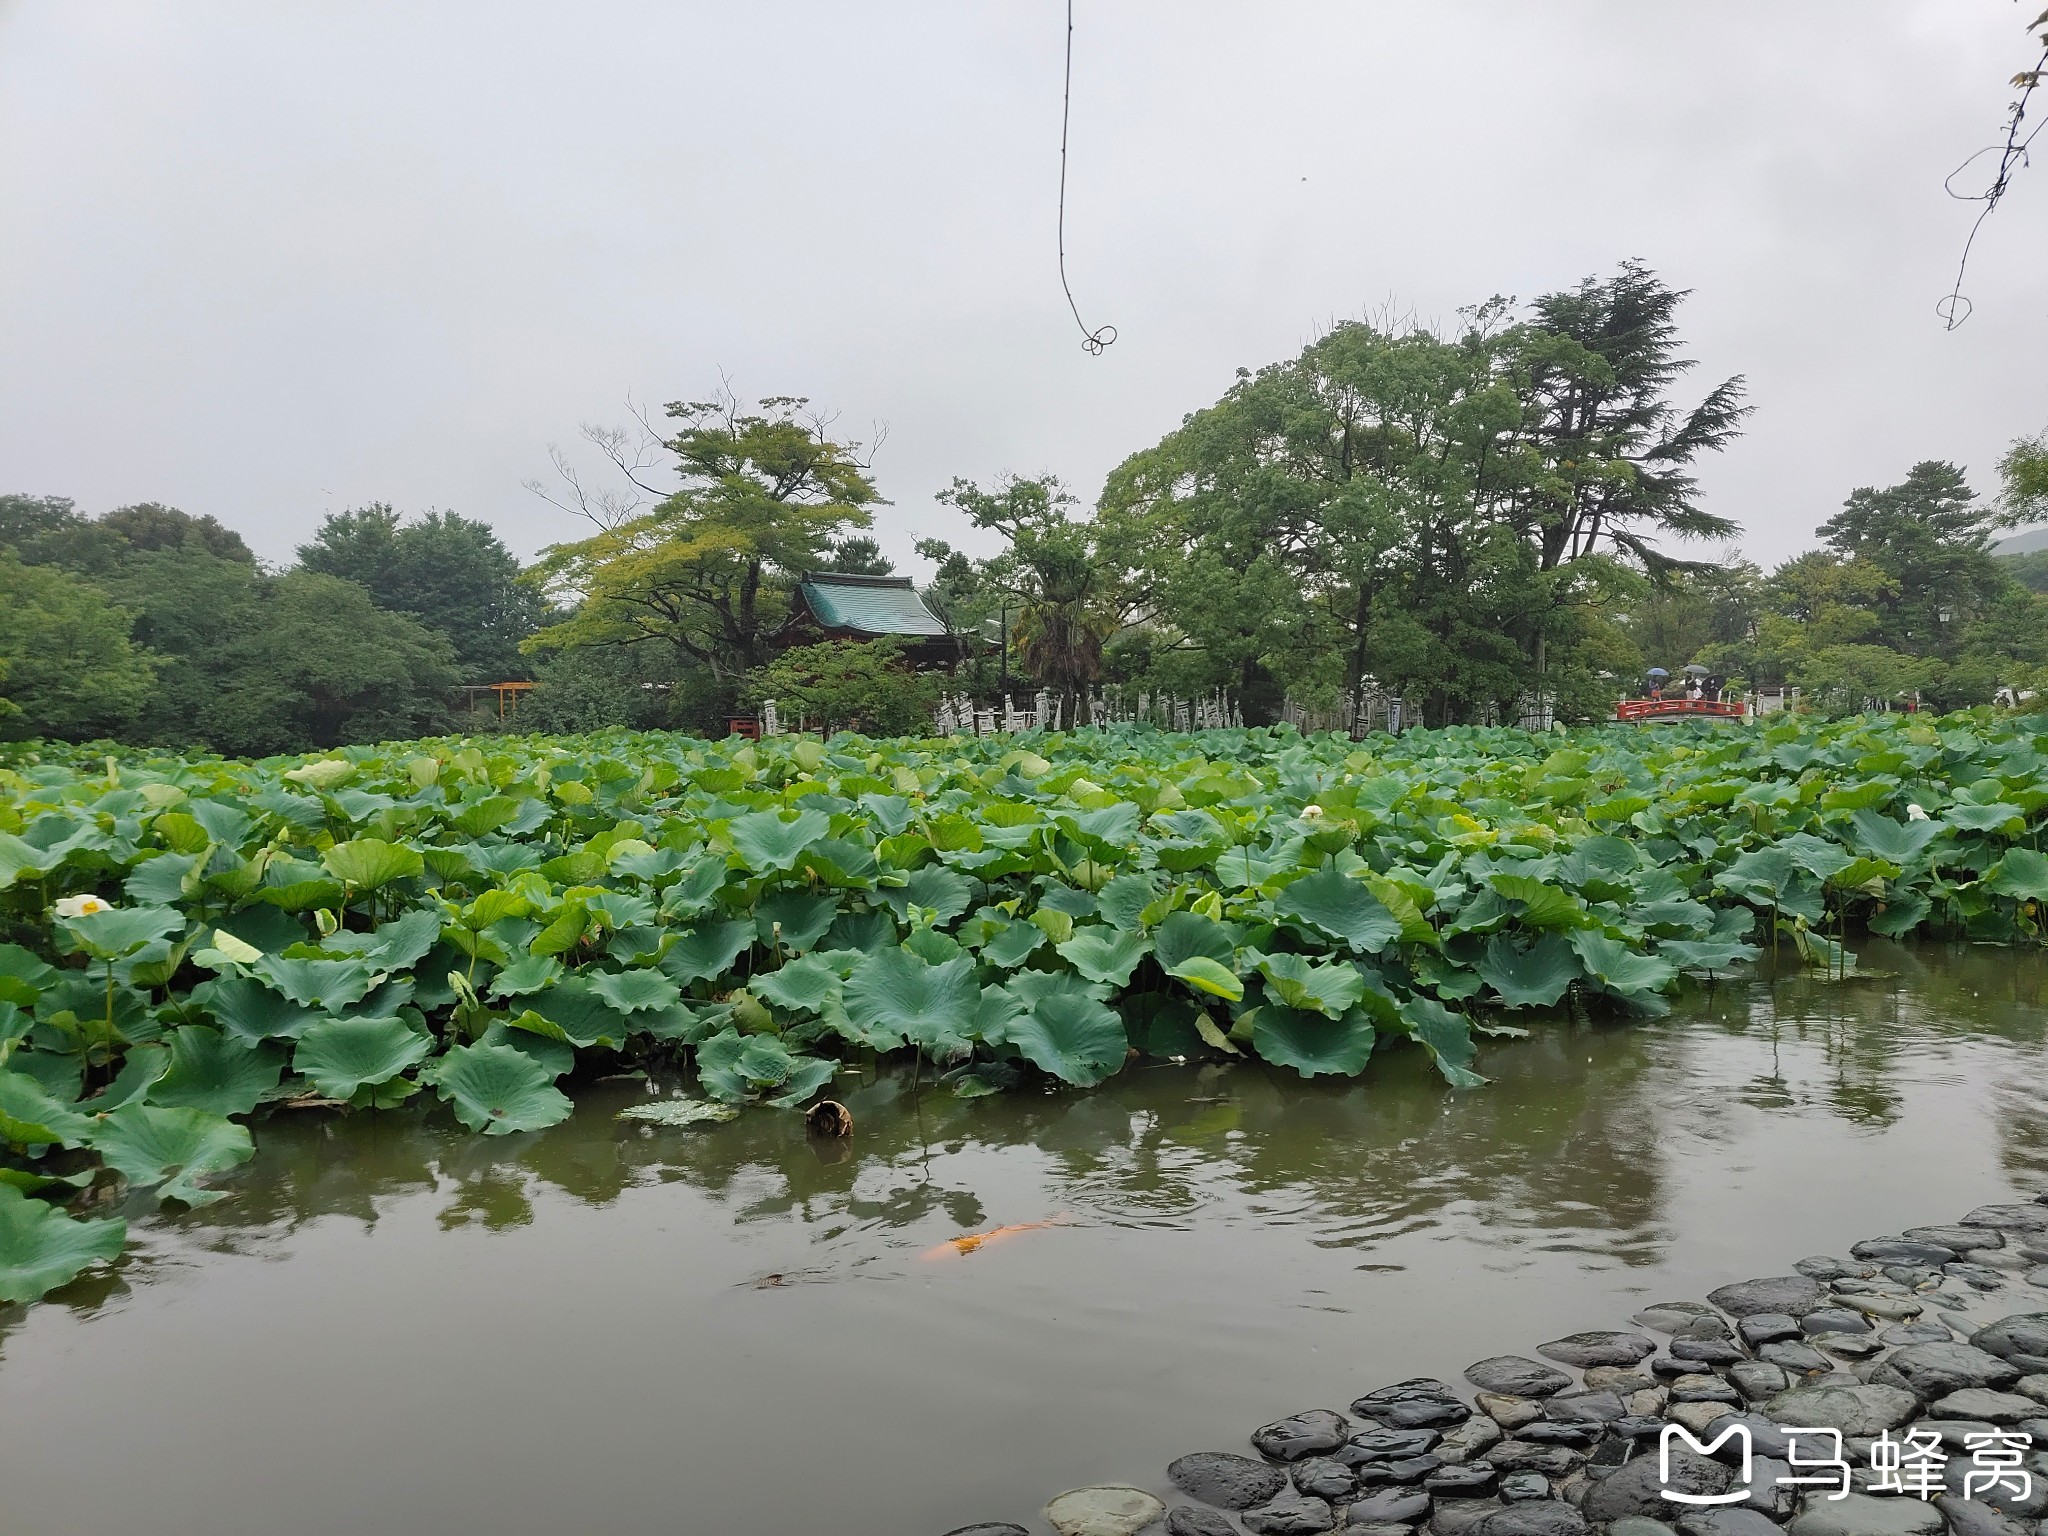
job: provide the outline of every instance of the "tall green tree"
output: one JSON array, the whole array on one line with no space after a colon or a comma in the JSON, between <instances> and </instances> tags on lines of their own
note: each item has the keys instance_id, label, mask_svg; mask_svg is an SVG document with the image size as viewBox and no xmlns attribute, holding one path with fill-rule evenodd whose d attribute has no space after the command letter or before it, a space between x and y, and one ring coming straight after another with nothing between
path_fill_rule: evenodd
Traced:
<instances>
[{"instance_id":1,"label":"tall green tree","mask_svg":"<svg viewBox=\"0 0 2048 1536\"><path fill-rule=\"evenodd\" d=\"M433 510L408 522L387 503L328 515L312 540L297 551L301 568L353 582L365 589L380 609L412 618L447 639L464 679L476 683L528 677L528 668L519 645L542 625L544 601L534 586L522 582L520 564L487 523Z\"/></svg>"},{"instance_id":2,"label":"tall green tree","mask_svg":"<svg viewBox=\"0 0 2048 1536\"><path fill-rule=\"evenodd\" d=\"M130 641L130 617L95 586L53 565L28 566L10 553L0 549L0 659L10 711L0 726L9 736L78 739L118 735L133 724L149 696L154 674L151 657Z\"/></svg>"},{"instance_id":3,"label":"tall green tree","mask_svg":"<svg viewBox=\"0 0 2048 1536\"><path fill-rule=\"evenodd\" d=\"M830 420L810 413L801 397L767 397L751 410L729 395L711 402L672 402L665 413L677 430L658 444L673 461L674 487L646 512L575 492L572 504L600 525L592 536L549 547L529 575L567 615L528 641L529 650L559 651L581 647L648 647L666 655L673 676L704 668L730 700L773 652L776 632L788 616L796 576L829 562L836 542L868 527L879 496L857 443L833 435Z\"/></svg>"},{"instance_id":4,"label":"tall green tree","mask_svg":"<svg viewBox=\"0 0 2048 1536\"><path fill-rule=\"evenodd\" d=\"M1879 619L1872 640L1912 656L1954 656L1964 627L1987 611L2011 584L1988 549L1996 514L1976 497L1959 467L1927 460L1914 466L1904 481L1888 488L1858 488L1819 530L1826 545L1844 558L1861 560L1883 573L1886 582L1869 604Z\"/></svg>"}]
</instances>

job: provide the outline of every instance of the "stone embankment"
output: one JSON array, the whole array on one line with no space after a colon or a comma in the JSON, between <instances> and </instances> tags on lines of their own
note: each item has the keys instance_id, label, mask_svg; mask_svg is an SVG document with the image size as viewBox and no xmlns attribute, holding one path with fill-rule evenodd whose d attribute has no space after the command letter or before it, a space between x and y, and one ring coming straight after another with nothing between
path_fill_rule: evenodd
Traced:
<instances>
[{"instance_id":1,"label":"stone embankment","mask_svg":"<svg viewBox=\"0 0 2048 1536\"><path fill-rule=\"evenodd\" d=\"M1792 1274L1728 1284L1701 1301L1664 1302L1637 1313L1629 1330L1581 1333L1467 1367L1463 1386L1419 1378L1368 1390L1343 1411L1313 1407L1254 1430L1249 1454L1215 1451L1184 1455L1166 1469L1173 1505L1136 1486L1075 1489L1048 1504L1044 1519L1057 1536L1319 1536L1773 1536L2048 1536L2048 1194L2033 1202L1981 1206L1950 1225L1916 1227L1856 1244L1846 1256L1801 1259ZM1788 1429L1839 1429L1851 1492L1837 1498L1844 1472L1792 1465L1832 1454L1825 1438L1788 1437ZM1674 1443L1666 1482L1660 1444L1673 1423L1713 1449L1708 1456ZM947 1536L1033 1536L1022 1525L995 1523L963 1527ZM1741 1436L1711 1444L1734 1424L1749 1430L1749 1482L1740 1483ZM1746 1491L1740 1502L1688 1505L1665 1498L1666 1491L1706 1498Z\"/></svg>"}]
</instances>

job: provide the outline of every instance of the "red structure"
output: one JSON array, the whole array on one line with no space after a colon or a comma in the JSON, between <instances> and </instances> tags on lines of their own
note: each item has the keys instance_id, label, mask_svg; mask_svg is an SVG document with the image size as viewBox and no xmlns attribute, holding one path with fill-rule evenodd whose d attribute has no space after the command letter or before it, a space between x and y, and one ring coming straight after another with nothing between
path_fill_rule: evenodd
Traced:
<instances>
[{"instance_id":1,"label":"red structure","mask_svg":"<svg viewBox=\"0 0 2048 1536\"><path fill-rule=\"evenodd\" d=\"M1742 721L1748 717L1748 705L1709 699L1682 698L1624 700L1618 704L1615 719L1620 722L1647 723L1703 717Z\"/></svg>"}]
</instances>

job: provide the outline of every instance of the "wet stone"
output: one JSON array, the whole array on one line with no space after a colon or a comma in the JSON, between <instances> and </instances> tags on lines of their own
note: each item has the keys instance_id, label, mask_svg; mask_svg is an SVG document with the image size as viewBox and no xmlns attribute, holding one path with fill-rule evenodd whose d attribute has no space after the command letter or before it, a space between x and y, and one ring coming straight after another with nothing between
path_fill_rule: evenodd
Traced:
<instances>
[{"instance_id":1,"label":"wet stone","mask_svg":"<svg viewBox=\"0 0 2048 1536\"><path fill-rule=\"evenodd\" d=\"M1677 1536L1674 1528L1661 1521L1642 1516L1625 1516L1619 1520L1611 1522L1605 1527L1606 1536Z\"/></svg>"},{"instance_id":2,"label":"wet stone","mask_svg":"<svg viewBox=\"0 0 2048 1536\"><path fill-rule=\"evenodd\" d=\"M1418 1483L1445 1464L1440 1457L1431 1454L1389 1461L1370 1461L1355 1466L1354 1472L1360 1486L1403 1485Z\"/></svg>"},{"instance_id":3,"label":"wet stone","mask_svg":"<svg viewBox=\"0 0 2048 1536\"><path fill-rule=\"evenodd\" d=\"M1353 1435L1344 1447L1342 1459L1353 1464L1369 1460L1397 1460L1426 1454L1435 1448L1442 1438L1437 1431L1425 1429L1382 1429L1369 1430Z\"/></svg>"},{"instance_id":4,"label":"wet stone","mask_svg":"<svg viewBox=\"0 0 2048 1536\"><path fill-rule=\"evenodd\" d=\"M1549 1359L1580 1368L1605 1365L1618 1366L1632 1365L1654 1354L1657 1346L1641 1334L1619 1332L1589 1331L1566 1336L1540 1346L1537 1352Z\"/></svg>"},{"instance_id":5,"label":"wet stone","mask_svg":"<svg viewBox=\"0 0 2048 1536\"><path fill-rule=\"evenodd\" d=\"M1632 1415L1607 1426L1611 1435L1631 1440L1660 1435L1665 1423L1661 1413L1657 1415Z\"/></svg>"},{"instance_id":6,"label":"wet stone","mask_svg":"<svg viewBox=\"0 0 2048 1536\"><path fill-rule=\"evenodd\" d=\"M1754 1279L1722 1287L1709 1293L1709 1302L1737 1318L1763 1313L1780 1313L1801 1316L1819 1307L1825 1299L1821 1287L1812 1277L1802 1274Z\"/></svg>"},{"instance_id":7,"label":"wet stone","mask_svg":"<svg viewBox=\"0 0 2048 1536\"><path fill-rule=\"evenodd\" d=\"M1970 1344L2012 1363L2020 1374L2031 1374L2048 1371L2048 1311L2010 1316L1994 1322L1971 1335ZM2048 1214L2048 1207L2042 1207L2044 1214Z\"/></svg>"},{"instance_id":8,"label":"wet stone","mask_svg":"<svg viewBox=\"0 0 2048 1536\"><path fill-rule=\"evenodd\" d=\"M1111 1485L1074 1489L1053 1500L1046 1508L1047 1518L1060 1536L1133 1536L1163 1516L1166 1507L1150 1494L1134 1487Z\"/></svg>"},{"instance_id":9,"label":"wet stone","mask_svg":"<svg viewBox=\"0 0 2048 1536\"><path fill-rule=\"evenodd\" d=\"M1940 1510L1914 1497L1876 1497L1853 1493L1839 1501L1808 1496L1788 1529L1796 1536L1942 1536L1947 1524Z\"/></svg>"},{"instance_id":10,"label":"wet stone","mask_svg":"<svg viewBox=\"0 0 2048 1536\"><path fill-rule=\"evenodd\" d=\"M1995 1250L2004 1247L2004 1236L1995 1230L1979 1226L1951 1224L1907 1228L1901 1235L1907 1240L1937 1245L1961 1253L1977 1250Z\"/></svg>"},{"instance_id":11,"label":"wet stone","mask_svg":"<svg viewBox=\"0 0 2048 1536\"><path fill-rule=\"evenodd\" d=\"M1971 1388L1950 1394L1932 1405L1932 1412L1943 1417L1984 1420L1997 1424L2008 1424L2039 1416L2043 1406L2031 1398L2013 1393Z\"/></svg>"},{"instance_id":12,"label":"wet stone","mask_svg":"<svg viewBox=\"0 0 2048 1536\"><path fill-rule=\"evenodd\" d=\"M1335 1524L1335 1512L1326 1500L1287 1490L1267 1504L1243 1512L1240 1518L1246 1530L1265 1536L1309 1536L1332 1529Z\"/></svg>"},{"instance_id":13,"label":"wet stone","mask_svg":"<svg viewBox=\"0 0 2048 1536\"><path fill-rule=\"evenodd\" d=\"M1907 1321L1920 1315L1924 1309L1922 1302L1909 1296L1864 1295L1852 1299L1853 1309L1865 1316L1889 1322Z\"/></svg>"},{"instance_id":14,"label":"wet stone","mask_svg":"<svg viewBox=\"0 0 2048 1536\"><path fill-rule=\"evenodd\" d=\"M2048 1288L2048 1265L2028 1271L2023 1277L2026 1283L2037 1287Z\"/></svg>"},{"instance_id":15,"label":"wet stone","mask_svg":"<svg viewBox=\"0 0 2048 1536\"><path fill-rule=\"evenodd\" d=\"M1427 1530L1434 1536L1467 1536L1478 1524L1500 1508L1495 1499L1453 1500L1436 1504Z\"/></svg>"},{"instance_id":16,"label":"wet stone","mask_svg":"<svg viewBox=\"0 0 2048 1536\"><path fill-rule=\"evenodd\" d=\"M1525 1426L1517 1432L1519 1438L1530 1443L1542 1445L1560 1445L1583 1449L1592 1445L1602 1436L1602 1426L1596 1423L1561 1423L1545 1421Z\"/></svg>"},{"instance_id":17,"label":"wet stone","mask_svg":"<svg viewBox=\"0 0 2048 1536\"><path fill-rule=\"evenodd\" d=\"M1742 1348L1730 1340L1715 1338L1678 1338L1671 1343L1670 1350L1672 1358L1697 1364L1728 1365L1747 1357Z\"/></svg>"},{"instance_id":18,"label":"wet stone","mask_svg":"<svg viewBox=\"0 0 2048 1536\"><path fill-rule=\"evenodd\" d=\"M1229 1517L1216 1510L1182 1505L1169 1510L1166 1521L1167 1536L1239 1536L1238 1529Z\"/></svg>"},{"instance_id":19,"label":"wet stone","mask_svg":"<svg viewBox=\"0 0 2048 1536\"><path fill-rule=\"evenodd\" d=\"M1661 1458L1653 1454L1640 1454L1591 1488L1582 1506L1585 1517L1595 1523L1618 1520L1625 1516L1660 1517L1673 1509L1672 1503L1662 1497L1665 1490L1692 1495L1717 1495L1727 1492L1735 1476L1729 1468L1681 1446L1675 1446L1669 1459L1671 1476L1668 1485L1661 1477Z\"/></svg>"},{"instance_id":20,"label":"wet stone","mask_svg":"<svg viewBox=\"0 0 2048 1536\"><path fill-rule=\"evenodd\" d=\"M1781 1367L1765 1360L1739 1362L1730 1368L1728 1376L1731 1383L1745 1400L1753 1402L1761 1401L1789 1388L1791 1382L1788 1373Z\"/></svg>"},{"instance_id":21,"label":"wet stone","mask_svg":"<svg viewBox=\"0 0 2048 1536\"><path fill-rule=\"evenodd\" d=\"M2048 1233L2048 1206L2033 1204L1993 1204L1980 1207L1962 1218L1962 1225L1995 1228L2004 1233L2020 1233L2027 1234Z\"/></svg>"},{"instance_id":22,"label":"wet stone","mask_svg":"<svg viewBox=\"0 0 2048 1536\"><path fill-rule=\"evenodd\" d=\"M1626 1409L1621 1398L1613 1392L1595 1391L1555 1395L1544 1404L1544 1416L1552 1421L1568 1423L1604 1423L1624 1416Z\"/></svg>"},{"instance_id":23,"label":"wet stone","mask_svg":"<svg viewBox=\"0 0 2048 1536\"><path fill-rule=\"evenodd\" d=\"M1542 1416L1542 1407L1539 1401L1519 1397L1482 1392L1475 1397L1480 1410L1496 1421L1503 1429L1511 1431Z\"/></svg>"},{"instance_id":24,"label":"wet stone","mask_svg":"<svg viewBox=\"0 0 2048 1536\"><path fill-rule=\"evenodd\" d=\"M1866 1384L1845 1386L1825 1385L1796 1387L1769 1400L1762 1411L1781 1425L1839 1429L1850 1436L1873 1436L1907 1422L1918 1406L1913 1392L1895 1386Z\"/></svg>"},{"instance_id":25,"label":"wet stone","mask_svg":"<svg viewBox=\"0 0 2048 1536\"><path fill-rule=\"evenodd\" d=\"M1483 1461L1443 1467L1429 1474L1421 1485L1438 1498L1477 1498L1491 1493L1499 1478L1498 1469Z\"/></svg>"},{"instance_id":26,"label":"wet stone","mask_svg":"<svg viewBox=\"0 0 2048 1536\"><path fill-rule=\"evenodd\" d=\"M1742 1400L1736 1388L1716 1375L1695 1375L1676 1379L1670 1386L1670 1399L1677 1402L1715 1402L1735 1404Z\"/></svg>"},{"instance_id":27,"label":"wet stone","mask_svg":"<svg viewBox=\"0 0 2048 1536\"><path fill-rule=\"evenodd\" d=\"M1801 1342L1783 1341L1763 1346L1758 1353L1762 1360L1777 1365L1795 1377L1816 1371L1824 1371L1831 1368L1831 1362L1810 1346Z\"/></svg>"},{"instance_id":28,"label":"wet stone","mask_svg":"<svg viewBox=\"0 0 2048 1536\"><path fill-rule=\"evenodd\" d=\"M1874 1266L1845 1260L1829 1256L1812 1256L1795 1263L1793 1268L1800 1273L1818 1281L1831 1281L1850 1276L1867 1276L1876 1272Z\"/></svg>"},{"instance_id":29,"label":"wet stone","mask_svg":"<svg viewBox=\"0 0 2048 1536\"><path fill-rule=\"evenodd\" d=\"M1938 1266L1959 1258L1959 1253L1950 1248L1930 1243L1916 1242L1900 1237L1886 1237L1858 1243L1852 1246L1851 1253L1853 1257L1882 1264L1902 1264Z\"/></svg>"},{"instance_id":30,"label":"wet stone","mask_svg":"<svg viewBox=\"0 0 2048 1536\"><path fill-rule=\"evenodd\" d=\"M1951 1454L1967 1454L1969 1437L1993 1432L1994 1426L1983 1420L1930 1417L1917 1420L1910 1426L1913 1432L1934 1434Z\"/></svg>"},{"instance_id":31,"label":"wet stone","mask_svg":"<svg viewBox=\"0 0 2048 1536\"><path fill-rule=\"evenodd\" d=\"M2025 1526L1977 1500L1966 1500L1951 1495L1935 1501L1948 1521L1947 1529L1954 1536L2033 1536Z\"/></svg>"},{"instance_id":32,"label":"wet stone","mask_svg":"<svg viewBox=\"0 0 2048 1536\"><path fill-rule=\"evenodd\" d=\"M1403 1522L1386 1522L1356 1518L1355 1507L1343 1528L1347 1536L1415 1536L1417 1528L1414 1524Z\"/></svg>"},{"instance_id":33,"label":"wet stone","mask_svg":"<svg viewBox=\"0 0 2048 1536\"><path fill-rule=\"evenodd\" d=\"M1349 1433L1349 1423L1342 1415L1330 1410L1317 1409L1303 1412L1261 1427L1251 1435L1251 1443L1262 1453L1276 1460L1291 1462L1310 1456L1327 1454L1345 1443Z\"/></svg>"},{"instance_id":34,"label":"wet stone","mask_svg":"<svg viewBox=\"0 0 2048 1536\"><path fill-rule=\"evenodd\" d=\"M1484 1459L1503 1472L1538 1471L1549 1477L1562 1477L1580 1465L1585 1457L1578 1451L1565 1445L1543 1444L1521 1439L1505 1440L1487 1452Z\"/></svg>"},{"instance_id":35,"label":"wet stone","mask_svg":"<svg viewBox=\"0 0 2048 1536\"><path fill-rule=\"evenodd\" d=\"M1354 1401L1354 1412L1378 1418L1381 1406L1417 1399L1458 1401L1457 1392L1447 1383L1437 1378L1410 1378L1368 1392Z\"/></svg>"},{"instance_id":36,"label":"wet stone","mask_svg":"<svg viewBox=\"0 0 2048 1536\"><path fill-rule=\"evenodd\" d=\"M1546 1499L1550 1496L1550 1484L1548 1479L1541 1474L1533 1472L1517 1472L1501 1478L1498 1490L1499 1495L1504 1501L1513 1502Z\"/></svg>"},{"instance_id":37,"label":"wet stone","mask_svg":"<svg viewBox=\"0 0 2048 1536\"><path fill-rule=\"evenodd\" d=\"M1688 1402L1674 1404L1666 1410L1666 1418L1681 1425L1696 1435L1702 1435L1718 1420L1727 1416L1733 1411L1730 1405L1722 1402Z\"/></svg>"},{"instance_id":38,"label":"wet stone","mask_svg":"<svg viewBox=\"0 0 2048 1536\"><path fill-rule=\"evenodd\" d=\"M1477 1414L1445 1434L1436 1454L1446 1463L1463 1461L1481 1453L1503 1438L1503 1432L1499 1424L1489 1416Z\"/></svg>"},{"instance_id":39,"label":"wet stone","mask_svg":"<svg viewBox=\"0 0 2048 1536\"><path fill-rule=\"evenodd\" d=\"M1623 1395L1656 1386L1655 1376L1636 1368L1610 1367L1595 1367L1586 1371L1583 1377L1585 1389L1589 1391L1610 1391Z\"/></svg>"},{"instance_id":40,"label":"wet stone","mask_svg":"<svg viewBox=\"0 0 2048 1536\"><path fill-rule=\"evenodd\" d=\"M1674 1334L1682 1330L1693 1318L1715 1315L1712 1308L1696 1302L1666 1302L1653 1304L1635 1315L1632 1319L1638 1325L1669 1334Z\"/></svg>"},{"instance_id":41,"label":"wet stone","mask_svg":"<svg viewBox=\"0 0 2048 1536\"><path fill-rule=\"evenodd\" d=\"M944 1536L1030 1536L1024 1528L1009 1522L986 1522L956 1528Z\"/></svg>"},{"instance_id":42,"label":"wet stone","mask_svg":"<svg viewBox=\"0 0 2048 1536\"><path fill-rule=\"evenodd\" d=\"M1498 1356L1477 1362L1465 1369L1464 1378L1479 1390L1496 1395L1529 1398L1545 1397L1564 1390L1572 1385L1570 1376L1553 1366L1518 1356Z\"/></svg>"},{"instance_id":43,"label":"wet stone","mask_svg":"<svg viewBox=\"0 0 2048 1536\"><path fill-rule=\"evenodd\" d=\"M1295 1464L1289 1476L1297 1492L1329 1500L1345 1500L1357 1491L1358 1481L1354 1470L1340 1461L1318 1456Z\"/></svg>"},{"instance_id":44,"label":"wet stone","mask_svg":"<svg viewBox=\"0 0 2048 1536\"><path fill-rule=\"evenodd\" d=\"M1354 1411L1395 1428L1440 1427L1458 1424L1470 1417L1471 1409L1456 1399L1420 1397L1393 1402L1367 1409L1354 1404Z\"/></svg>"},{"instance_id":45,"label":"wet stone","mask_svg":"<svg viewBox=\"0 0 2048 1536\"><path fill-rule=\"evenodd\" d=\"M1897 1347L1911 1344L1933 1342L1948 1342L1954 1337L1947 1325L1937 1320L1920 1320L1887 1327L1878 1334L1879 1343L1889 1347Z\"/></svg>"},{"instance_id":46,"label":"wet stone","mask_svg":"<svg viewBox=\"0 0 2048 1536\"><path fill-rule=\"evenodd\" d=\"M1512 1504L1486 1518L1473 1527L1473 1536L1583 1536L1592 1529L1578 1509L1568 1503L1547 1500Z\"/></svg>"},{"instance_id":47,"label":"wet stone","mask_svg":"<svg viewBox=\"0 0 2048 1536\"><path fill-rule=\"evenodd\" d=\"M2043 1404L2048 1406L2048 1374L2034 1374L2021 1378L2014 1386L2014 1390Z\"/></svg>"},{"instance_id":48,"label":"wet stone","mask_svg":"<svg viewBox=\"0 0 2048 1536\"><path fill-rule=\"evenodd\" d=\"M1768 1342L1801 1336L1802 1328L1798 1319L1786 1313L1761 1313L1742 1318L1738 1325L1738 1334L1743 1341L1753 1348Z\"/></svg>"},{"instance_id":49,"label":"wet stone","mask_svg":"<svg viewBox=\"0 0 2048 1536\"><path fill-rule=\"evenodd\" d=\"M2008 1278L2005 1273L1981 1264L1966 1262L1958 1262L1944 1266L1944 1275L1980 1292L1990 1292L2003 1288Z\"/></svg>"},{"instance_id":50,"label":"wet stone","mask_svg":"<svg viewBox=\"0 0 2048 1536\"><path fill-rule=\"evenodd\" d=\"M1680 1536L1779 1536L1781 1528L1756 1510L1738 1506L1697 1510L1681 1515L1679 1525Z\"/></svg>"},{"instance_id":51,"label":"wet stone","mask_svg":"<svg viewBox=\"0 0 2048 1536\"><path fill-rule=\"evenodd\" d=\"M1429 1513L1432 1501L1427 1493L1403 1489L1387 1489L1369 1495L1352 1506L1349 1510L1347 1524L1351 1528L1375 1522L1394 1523L1412 1523L1424 1519Z\"/></svg>"},{"instance_id":52,"label":"wet stone","mask_svg":"<svg viewBox=\"0 0 2048 1536\"><path fill-rule=\"evenodd\" d=\"M1873 1371L1872 1381L1903 1388L1929 1402L1967 1387L2003 1387L2017 1378L2021 1371L2006 1360L1972 1344L1947 1342L1909 1345L1895 1351Z\"/></svg>"},{"instance_id":53,"label":"wet stone","mask_svg":"<svg viewBox=\"0 0 2048 1536\"><path fill-rule=\"evenodd\" d=\"M1864 1332L1871 1328L1862 1312L1842 1307L1830 1307L1816 1310L1805 1315L1801 1320L1802 1331L1809 1337L1820 1334Z\"/></svg>"},{"instance_id":54,"label":"wet stone","mask_svg":"<svg viewBox=\"0 0 2048 1536\"><path fill-rule=\"evenodd\" d=\"M1286 1476L1268 1463L1232 1453L1204 1452L1180 1457L1168 1466L1168 1477L1174 1486L1195 1498L1226 1509L1245 1509L1268 1501L1286 1485Z\"/></svg>"},{"instance_id":55,"label":"wet stone","mask_svg":"<svg viewBox=\"0 0 2048 1536\"><path fill-rule=\"evenodd\" d=\"M1867 1360L1883 1353L1885 1347L1872 1333L1833 1333L1817 1335L1810 1341L1815 1348L1840 1360Z\"/></svg>"}]
</instances>

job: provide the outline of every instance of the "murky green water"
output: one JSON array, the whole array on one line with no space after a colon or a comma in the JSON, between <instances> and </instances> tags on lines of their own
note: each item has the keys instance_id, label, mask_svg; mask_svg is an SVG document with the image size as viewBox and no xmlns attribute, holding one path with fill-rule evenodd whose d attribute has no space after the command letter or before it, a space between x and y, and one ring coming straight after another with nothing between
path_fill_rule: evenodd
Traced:
<instances>
[{"instance_id":1,"label":"murky green water","mask_svg":"<svg viewBox=\"0 0 2048 1536\"><path fill-rule=\"evenodd\" d=\"M654 1132L612 1119L645 1090L623 1081L584 1090L575 1119L543 1134L483 1141L436 1114L269 1122L232 1198L192 1218L148 1221L121 1279L0 1315L0 1531L7 1536L155 1536L432 1531L446 1536L827 1531L854 1536L930 1536L974 1519L1031 1519L1050 1494L1091 1480L1158 1482L1175 1454L1238 1445L1259 1421L1587 1327L1611 1325L1646 1299L1681 1297L2048 1181L2048 961L1997 950L1871 951L1896 980L1724 988L1647 1027L1553 1025L1485 1052L1491 1088L1452 1096L1405 1051L1350 1084L1308 1083L1262 1067L1137 1069L1094 1091L956 1102L894 1077L840 1081L859 1128L850 1151L814 1149L793 1117L760 1112L723 1127ZM962 1232L1049 1221L966 1254L928 1252Z\"/></svg>"}]
</instances>

